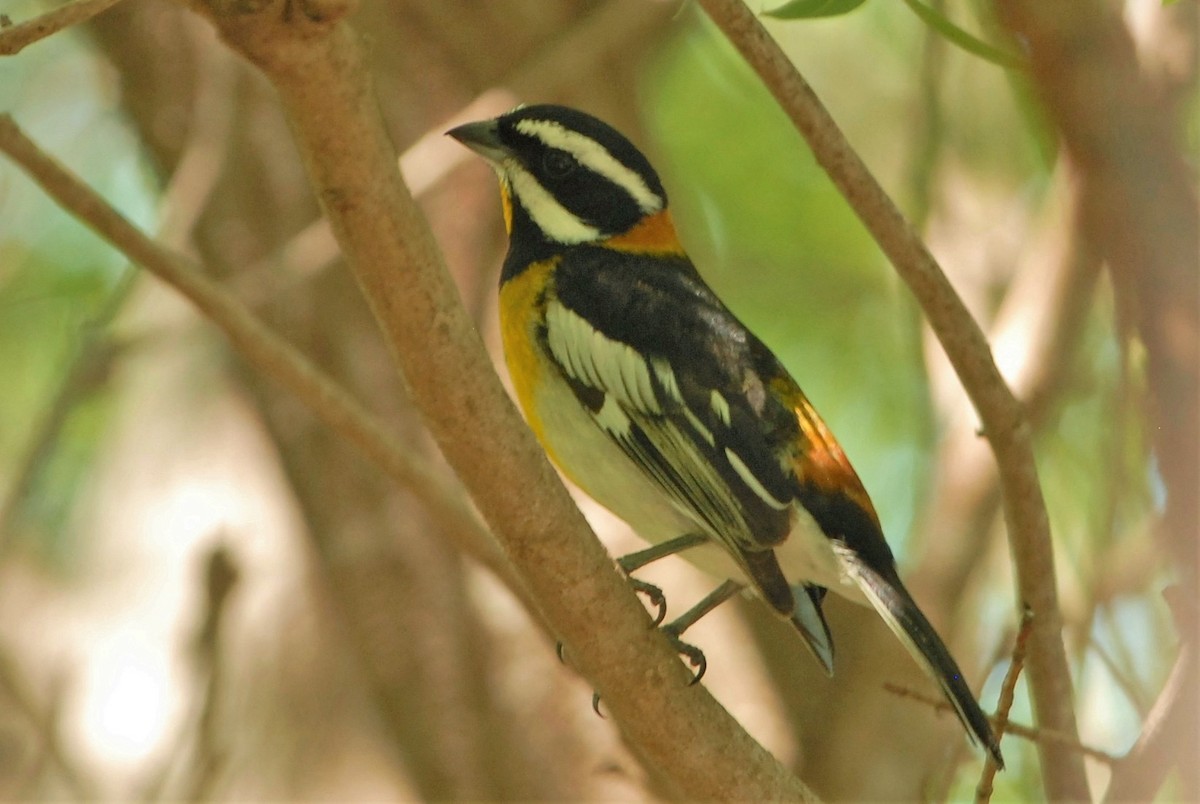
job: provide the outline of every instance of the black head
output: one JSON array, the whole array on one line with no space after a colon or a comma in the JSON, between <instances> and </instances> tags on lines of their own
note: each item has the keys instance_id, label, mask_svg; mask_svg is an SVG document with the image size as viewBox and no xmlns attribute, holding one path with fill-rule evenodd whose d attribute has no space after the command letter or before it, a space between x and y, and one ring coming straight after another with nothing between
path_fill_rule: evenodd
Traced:
<instances>
[{"instance_id":1,"label":"black head","mask_svg":"<svg viewBox=\"0 0 1200 804\"><path fill-rule=\"evenodd\" d=\"M495 119L462 125L447 133L487 159L499 175L507 202L514 205L508 217L512 239L533 238L559 245L588 243L627 232L641 220L666 209L667 199L660 180L646 158L621 134L603 122L580 111L556 105L535 105L520 107Z\"/></svg>"}]
</instances>

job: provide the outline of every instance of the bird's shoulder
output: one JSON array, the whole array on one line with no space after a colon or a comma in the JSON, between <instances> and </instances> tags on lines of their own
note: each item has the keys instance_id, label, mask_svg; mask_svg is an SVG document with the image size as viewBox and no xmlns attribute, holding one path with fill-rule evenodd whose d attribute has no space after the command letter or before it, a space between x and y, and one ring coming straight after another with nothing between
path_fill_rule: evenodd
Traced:
<instances>
[{"instance_id":1,"label":"bird's shoulder","mask_svg":"<svg viewBox=\"0 0 1200 804\"><path fill-rule=\"evenodd\" d=\"M709 407L716 405L718 414L725 416L722 402L713 398L714 393L759 421L787 428L795 419L770 392L772 383L794 383L773 353L726 307L686 256L633 254L600 248L576 248L563 255L555 271L554 300L606 340L629 347L631 353L662 370L669 368L685 401Z\"/></svg>"},{"instance_id":2,"label":"bird's shoulder","mask_svg":"<svg viewBox=\"0 0 1200 804\"><path fill-rule=\"evenodd\" d=\"M783 504L797 493L789 462L783 459L800 432L796 414L772 390L773 384L792 381L770 350L722 303L686 257L657 255L652 257L598 248L577 248L565 253L556 266L551 299L546 306L546 345L576 385L595 388L639 414L672 418L706 450L712 450L722 462L732 461L739 479L759 487L760 495Z\"/></svg>"},{"instance_id":3,"label":"bird's shoulder","mask_svg":"<svg viewBox=\"0 0 1200 804\"><path fill-rule=\"evenodd\" d=\"M646 255L587 247L572 249L562 256L555 271L554 296L564 307L581 316L606 337L628 345L649 358L663 358L711 377L710 385L721 386L721 377L734 377L744 372L774 373L778 364L773 355L721 301L686 256Z\"/></svg>"}]
</instances>

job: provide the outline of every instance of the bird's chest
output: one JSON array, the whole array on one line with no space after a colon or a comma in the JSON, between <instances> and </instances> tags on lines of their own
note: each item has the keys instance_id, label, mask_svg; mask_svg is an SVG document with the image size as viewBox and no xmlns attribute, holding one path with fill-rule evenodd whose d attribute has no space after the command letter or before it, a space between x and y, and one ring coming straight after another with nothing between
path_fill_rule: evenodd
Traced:
<instances>
[{"instance_id":1,"label":"bird's chest","mask_svg":"<svg viewBox=\"0 0 1200 804\"><path fill-rule=\"evenodd\" d=\"M541 421L535 403L540 387L550 380L553 369L539 345L539 330L544 320L548 278L554 267L553 260L535 264L501 285L499 309L501 335L506 363L518 402L543 448L547 446Z\"/></svg>"},{"instance_id":2,"label":"bird's chest","mask_svg":"<svg viewBox=\"0 0 1200 804\"><path fill-rule=\"evenodd\" d=\"M642 537L657 542L694 529L694 525L665 496L597 424L593 414L580 402L545 349L544 336L548 273L552 270L552 263L539 263L506 282L501 288L500 321L505 357L516 397L534 434L554 463L572 482L619 517L634 526Z\"/></svg>"}]
</instances>

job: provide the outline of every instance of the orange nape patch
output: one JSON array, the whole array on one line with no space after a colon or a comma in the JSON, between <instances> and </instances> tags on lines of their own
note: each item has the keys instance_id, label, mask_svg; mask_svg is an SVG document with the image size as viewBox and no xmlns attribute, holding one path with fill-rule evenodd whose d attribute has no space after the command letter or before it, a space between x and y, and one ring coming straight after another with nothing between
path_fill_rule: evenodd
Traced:
<instances>
[{"instance_id":1,"label":"orange nape patch","mask_svg":"<svg viewBox=\"0 0 1200 804\"><path fill-rule=\"evenodd\" d=\"M617 250L635 253L643 253L684 255L684 249L678 238L674 224L669 211L665 209L657 213L644 217L628 231L605 240L603 245Z\"/></svg>"},{"instance_id":2,"label":"orange nape patch","mask_svg":"<svg viewBox=\"0 0 1200 804\"><path fill-rule=\"evenodd\" d=\"M798 480L812 484L825 493L841 492L869 515L878 526L878 516L864 486L836 439L808 400L790 378L777 378L772 382L773 390L786 400L795 412L803 438L793 462Z\"/></svg>"}]
</instances>

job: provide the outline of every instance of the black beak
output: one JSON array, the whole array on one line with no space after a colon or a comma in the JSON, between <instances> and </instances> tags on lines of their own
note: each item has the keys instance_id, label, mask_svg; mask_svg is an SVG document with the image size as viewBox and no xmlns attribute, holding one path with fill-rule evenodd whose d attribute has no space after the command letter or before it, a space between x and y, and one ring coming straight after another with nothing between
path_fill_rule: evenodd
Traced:
<instances>
[{"instance_id":1,"label":"black beak","mask_svg":"<svg viewBox=\"0 0 1200 804\"><path fill-rule=\"evenodd\" d=\"M509 152L500 139L497 120L486 120L459 125L445 133L493 163L499 163L507 156Z\"/></svg>"}]
</instances>

